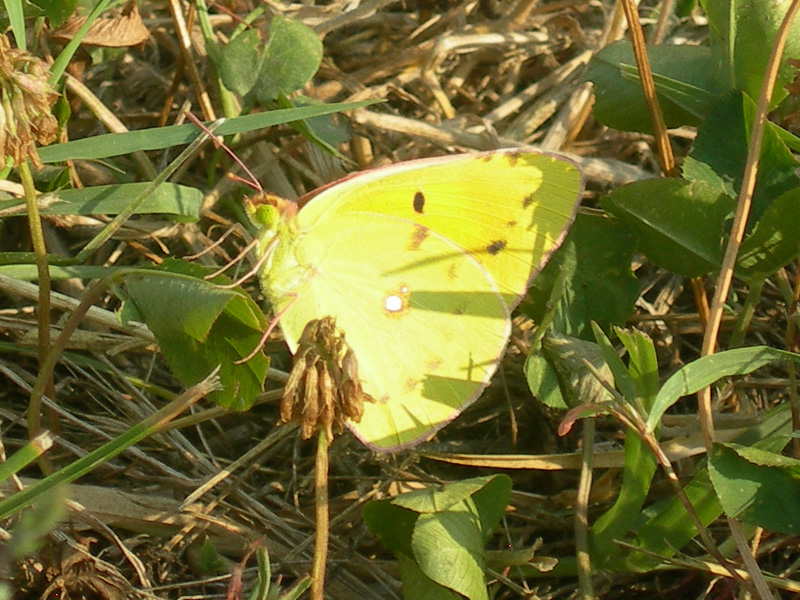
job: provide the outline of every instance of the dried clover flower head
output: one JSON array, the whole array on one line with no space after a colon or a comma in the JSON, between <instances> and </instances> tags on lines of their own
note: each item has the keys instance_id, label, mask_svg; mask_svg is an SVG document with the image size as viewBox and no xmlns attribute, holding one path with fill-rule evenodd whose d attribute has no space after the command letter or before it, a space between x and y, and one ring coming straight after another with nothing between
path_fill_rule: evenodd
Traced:
<instances>
[{"instance_id":1,"label":"dried clover flower head","mask_svg":"<svg viewBox=\"0 0 800 600\"><path fill-rule=\"evenodd\" d=\"M342 434L345 418L358 422L363 414L363 402L375 400L363 391L358 374L358 368L355 355L346 343L343 335L336 329L335 321L331 316L308 322L299 341L293 367L282 396L280 412L282 422L300 421L302 438L307 439L323 427L330 442L333 438L333 427Z\"/></svg>"},{"instance_id":2,"label":"dried clover flower head","mask_svg":"<svg viewBox=\"0 0 800 600\"><path fill-rule=\"evenodd\" d=\"M37 168L42 166L36 151L36 143L44 145L51 143L56 139L57 122L51 111L58 95L48 81L49 70L46 63L26 51L11 47L7 36L0 34L0 98L2 102L0 113L0 165L5 165L10 155L16 167L29 157Z\"/></svg>"}]
</instances>

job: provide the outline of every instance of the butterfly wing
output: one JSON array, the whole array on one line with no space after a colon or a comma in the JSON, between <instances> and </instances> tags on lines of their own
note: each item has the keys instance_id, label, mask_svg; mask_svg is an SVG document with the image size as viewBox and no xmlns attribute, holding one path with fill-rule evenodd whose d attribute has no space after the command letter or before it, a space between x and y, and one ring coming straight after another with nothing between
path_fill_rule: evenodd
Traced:
<instances>
[{"instance_id":1,"label":"butterfly wing","mask_svg":"<svg viewBox=\"0 0 800 600\"><path fill-rule=\"evenodd\" d=\"M294 277L280 277L281 264L274 264L271 293L285 338L294 352L304 327L310 320L332 315L357 359L364 390L377 400L366 404L361 422L348 424L355 435L368 445L381 451L396 450L427 438L458 415L462 409L476 399L489 382L505 349L510 330L509 312L492 279L483 266L450 241L412 221L394 216L351 211L340 213L336 209L326 211L308 228L300 227L289 251L297 261Z\"/></svg>"},{"instance_id":2,"label":"butterfly wing","mask_svg":"<svg viewBox=\"0 0 800 600\"><path fill-rule=\"evenodd\" d=\"M464 249L486 268L496 283L508 307L513 309L526 292L532 278L542 267L552 252L559 246L576 214L583 187L582 176L576 164L562 157L516 149L411 161L364 172L322 189L299 213L300 222L312 223L324 212L333 211L340 215L350 212L371 212L401 217L435 231Z\"/></svg>"}]
</instances>

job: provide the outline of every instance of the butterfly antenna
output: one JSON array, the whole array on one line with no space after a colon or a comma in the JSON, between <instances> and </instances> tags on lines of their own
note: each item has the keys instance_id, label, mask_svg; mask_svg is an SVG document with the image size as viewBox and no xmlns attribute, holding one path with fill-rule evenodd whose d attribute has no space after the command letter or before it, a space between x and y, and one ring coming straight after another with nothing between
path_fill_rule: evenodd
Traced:
<instances>
[{"instance_id":1,"label":"butterfly antenna","mask_svg":"<svg viewBox=\"0 0 800 600\"><path fill-rule=\"evenodd\" d=\"M189 112L187 115L188 119L197 127L208 134L215 145L228 154L231 158L243 171L250 179L252 183L247 182L247 184L263 194L263 189L255 176L239 157L223 142L218 137L212 136L207 128L194 114Z\"/></svg>"},{"instance_id":2,"label":"butterfly antenna","mask_svg":"<svg viewBox=\"0 0 800 600\"><path fill-rule=\"evenodd\" d=\"M233 363L236 365L244 364L257 355L264 347L270 335L277 325L280 319L291 306L296 299L296 295L279 313L272 318L268 327L262 336L259 342L253 350L245 357Z\"/></svg>"},{"instance_id":3,"label":"butterfly antenna","mask_svg":"<svg viewBox=\"0 0 800 600\"><path fill-rule=\"evenodd\" d=\"M227 173L226 177L232 181L236 182L249 187L258 193L263 194L263 189L257 181L254 184L254 182L241 177L239 175L232 173Z\"/></svg>"}]
</instances>

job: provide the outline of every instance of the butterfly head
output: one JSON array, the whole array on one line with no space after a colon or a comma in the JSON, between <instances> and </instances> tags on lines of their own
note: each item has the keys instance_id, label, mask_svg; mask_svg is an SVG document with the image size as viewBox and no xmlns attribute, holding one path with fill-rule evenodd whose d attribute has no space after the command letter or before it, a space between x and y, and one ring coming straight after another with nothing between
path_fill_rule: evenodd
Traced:
<instances>
[{"instance_id":1,"label":"butterfly head","mask_svg":"<svg viewBox=\"0 0 800 600\"><path fill-rule=\"evenodd\" d=\"M272 230L277 229L280 223L291 220L297 213L297 204L273 194L263 193L245 199L245 205L252 221L258 227Z\"/></svg>"}]
</instances>

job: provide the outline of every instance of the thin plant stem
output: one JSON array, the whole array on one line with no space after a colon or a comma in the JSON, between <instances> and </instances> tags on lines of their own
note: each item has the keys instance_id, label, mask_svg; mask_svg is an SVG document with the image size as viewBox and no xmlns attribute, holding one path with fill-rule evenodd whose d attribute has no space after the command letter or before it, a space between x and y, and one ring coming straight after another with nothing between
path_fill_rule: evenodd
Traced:
<instances>
[{"instance_id":1,"label":"thin plant stem","mask_svg":"<svg viewBox=\"0 0 800 600\"><path fill-rule=\"evenodd\" d=\"M320 428L317 438L317 447L315 469L315 508L316 522L315 547L311 573L311 590L310 594L312 600L324 600L324 584L329 541L329 504L328 487L329 457L328 453L329 445L325 428Z\"/></svg>"},{"instance_id":2,"label":"thin plant stem","mask_svg":"<svg viewBox=\"0 0 800 600\"><path fill-rule=\"evenodd\" d=\"M759 598L766 600L773 598L772 594L749 546L740 523L736 519L728 518L728 525L736 544L748 573L751 575L753 584L756 588Z\"/></svg>"},{"instance_id":3,"label":"thin plant stem","mask_svg":"<svg viewBox=\"0 0 800 600\"><path fill-rule=\"evenodd\" d=\"M670 145L665 123L658 99L647 53L644 35L639 18L636 5L633 0L621 0L628 25L634 53L641 82L643 94L647 105L654 131L660 164L664 173L669 176L674 176L676 168L674 156Z\"/></svg>"},{"instance_id":4,"label":"thin plant stem","mask_svg":"<svg viewBox=\"0 0 800 600\"><path fill-rule=\"evenodd\" d=\"M42 225L37 202L37 194L28 162L24 160L17 169L23 186L32 245L37 266L38 284L38 295L37 314L39 366L40 376L50 351L50 333L51 323L50 296L51 286L47 254ZM35 438L41 431L41 402L37 403L35 397L30 398L28 414L28 427L29 439ZM52 395L54 388L51 373L43 381L42 391Z\"/></svg>"},{"instance_id":5,"label":"thin plant stem","mask_svg":"<svg viewBox=\"0 0 800 600\"><path fill-rule=\"evenodd\" d=\"M594 419L584 419L583 424L583 439L582 462L577 491L574 520L575 524L575 531L576 553L580 596L582 600L591 600L595 598L592 581L592 567L589 543L589 527L588 508L591 489L594 447L595 423Z\"/></svg>"}]
</instances>

